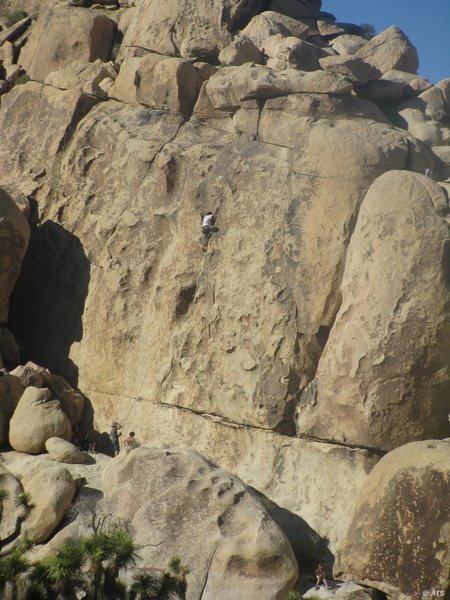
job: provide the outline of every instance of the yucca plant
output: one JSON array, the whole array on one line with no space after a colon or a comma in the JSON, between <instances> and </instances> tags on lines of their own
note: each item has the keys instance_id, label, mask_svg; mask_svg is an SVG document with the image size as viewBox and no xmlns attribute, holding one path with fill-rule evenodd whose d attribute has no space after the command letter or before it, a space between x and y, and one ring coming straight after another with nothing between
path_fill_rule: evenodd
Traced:
<instances>
[{"instance_id":1,"label":"yucca plant","mask_svg":"<svg viewBox=\"0 0 450 600\"><path fill-rule=\"evenodd\" d=\"M133 576L133 582L130 589L130 600L154 600L160 587L160 577L158 576L145 573Z\"/></svg>"},{"instance_id":2,"label":"yucca plant","mask_svg":"<svg viewBox=\"0 0 450 600\"><path fill-rule=\"evenodd\" d=\"M19 547L7 555L0 558L0 587L3 591L3 595L1 597L7 600L16 600L16 593L17 583L19 576L27 572L30 567L30 561L26 558L24 550Z\"/></svg>"},{"instance_id":3,"label":"yucca plant","mask_svg":"<svg viewBox=\"0 0 450 600\"><path fill-rule=\"evenodd\" d=\"M19 508L31 509L33 506L31 503L31 495L29 492L25 491L18 495L15 502L16 502L16 506Z\"/></svg>"},{"instance_id":4,"label":"yucca plant","mask_svg":"<svg viewBox=\"0 0 450 600\"><path fill-rule=\"evenodd\" d=\"M82 580L82 575L81 568L85 558L83 545L78 541L70 540L61 544L56 551L41 561L39 569L41 574L51 585L61 600L76 600L76 589L80 584Z\"/></svg>"},{"instance_id":5,"label":"yucca plant","mask_svg":"<svg viewBox=\"0 0 450 600\"><path fill-rule=\"evenodd\" d=\"M107 553L107 564L104 574L104 590L108 598L112 597L117 591L117 583L120 570L129 568L134 565L139 557L134 539L132 535L126 531L120 529L116 529L109 533L104 534Z\"/></svg>"},{"instance_id":6,"label":"yucca plant","mask_svg":"<svg viewBox=\"0 0 450 600\"><path fill-rule=\"evenodd\" d=\"M110 556L108 542L108 536L104 533L100 532L82 540L83 551L88 562L88 570L90 585L90 596L95 600L99 600L101 597L101 593L104 575L103 561L109 560Z\"/></svg>"}]
</instances>

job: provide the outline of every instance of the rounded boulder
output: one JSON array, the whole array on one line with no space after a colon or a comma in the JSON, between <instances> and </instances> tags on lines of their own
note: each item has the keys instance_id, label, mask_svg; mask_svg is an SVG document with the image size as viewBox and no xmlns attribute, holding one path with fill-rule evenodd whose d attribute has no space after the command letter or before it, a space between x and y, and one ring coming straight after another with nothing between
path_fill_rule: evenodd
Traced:
<instances>
[{"instance_id":1,"label":"rounded boulder","mask_svg":"<svg viewBox=\"0 0 450 600\"><path fill-rule=\"evenodd\" d=\"M50 389L44 388L40 389L33 387L28 387L23 394L10 421L9 440L12 447L17 451L32 454L38 454L45 451L45 443L49 438L56 437L71 440L71 425L68 418L61 408L60 401L53 399Z\"/></svg>"},{"instance_id":2,"label":"rounded boulder","mask_svg":"<svg viewBox=\"0 0 450 600\"><path fill-rule=\"evenodd\" d=\"M80 449L70 442L58 437L51 437L45 443L45 447L51 458L61 463L76 464L81 464L85 462L86 456Z\"/></svg>"},{"instance_id":3,"label":"rounded boulder","mask_svg":"<svg viewBox=\"0 0 450 600\"><path fill-rule=\"evenodd\" d=\"M30 494L33 508L24 522L22 531L32 538L35 543L45 542L60 524L71 504L76 488L74 481L69 471L61 466L52 465L36 472L33 476L22 480L24 490Z\"/></svg>"}]
</instances>

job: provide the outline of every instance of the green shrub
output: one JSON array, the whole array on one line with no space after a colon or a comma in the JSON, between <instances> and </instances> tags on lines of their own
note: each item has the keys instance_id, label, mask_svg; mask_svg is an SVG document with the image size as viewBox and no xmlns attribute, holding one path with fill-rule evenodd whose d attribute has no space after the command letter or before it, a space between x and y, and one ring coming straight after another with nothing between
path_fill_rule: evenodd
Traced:
<instances>
[{"instance_id":1,"label":"green shrub","mask_svg":"<svg viewBox=\"0 0 450 600\"><path fill-rule=\"evenodd\" d=\"M14 83L14 85L19 85L24 84L30 81L30 78L28 74L26 73L22 73L16 80Z\"/></svg>"},{"instance_id":2,"label":"green shrub","mask_svg":"<svg viewBox=\"0 0 450 600\"><path fill-rule=\"evenodd\" d=\"M360 25L361 33L362 37L368 40L370 40L376 35L376 31L375 27L371 24L368 23L364 23Z\"/></svg>"},{"instance_id":3,"label":"green shrub","mask_svg":"<svg viewBox=\"0 0 450 600\"><path fill-rule=\"evenodd\" d=\"M18 495L16 499L16 506L19 508L32 508L31 501L31 495L29 492L25 491L24 492Z\"/></svg>"},{"instance_id":4,"label":"green shrub","mask_svg":"<svg viewBox=\"0 0 450 600\"><path fill-rule=\"evenodd\" d=\"M25 11L21 10L15 10L8 15L5 20L6 27L10 27L24 18L28 16L28 15Z\"/></svg>"},{"instance_id":5,"label":"green shrub","mask_svg":"<svg viewBox=\"0 0 450 600\"><path fill-rule=\"evenodd\" d=\"M302 598L299 593L298 593L294 591L290 591L287 595L285 599L286 600L302 600Z\"/></svg>"},{"instance_id":6,"label":"green shrub","mask_svg":"<svg viewBox=\"0 0 450 600\"><path fill-rule=\"evenodd\" d=\"M439 206L436 210L437 214L442 217L444 217L448 214L450 210L448 206Z\"/></svg>"}]
</instances>

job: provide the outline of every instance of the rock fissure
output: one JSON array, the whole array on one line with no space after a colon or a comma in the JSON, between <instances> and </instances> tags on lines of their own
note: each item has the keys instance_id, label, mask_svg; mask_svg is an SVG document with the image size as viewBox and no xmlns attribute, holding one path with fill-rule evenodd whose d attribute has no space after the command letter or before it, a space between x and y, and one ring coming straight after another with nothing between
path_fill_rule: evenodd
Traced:
<instances>
[{"instance_id":1,"label":"rock fissure","mask_svg":"<svg viewBox=\"0 0 450 600\"><path fill-rule=\"evenodd\" d=\"M210 574L211 565L212 565L214 558L219 547L219 545L216 545L215 549L214 549L212 554L207 568L206 573L205 579L202 587L200 596L200 600L203 600L203 598Z\"/></svg>"}]
</instances>

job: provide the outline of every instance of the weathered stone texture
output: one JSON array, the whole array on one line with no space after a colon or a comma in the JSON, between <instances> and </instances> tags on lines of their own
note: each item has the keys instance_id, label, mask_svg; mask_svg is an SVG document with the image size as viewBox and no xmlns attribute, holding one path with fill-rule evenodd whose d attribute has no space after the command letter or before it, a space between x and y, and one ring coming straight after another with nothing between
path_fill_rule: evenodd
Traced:
<instances>
[{"instance_id":1,"label":"weathered stone texture","mask_svg":"<svg viewBox=\"0 0 450 600\"><path fill-rule=\"evenodd\" d=\"M163 3L153 0L139 0L132 20L127 28L122 46L125 53L127 48L138 47L164 55L175 56L179 54L182 43L191 40L197 40L197 58L201 58L198 54L199 47L203 45L208 50L211 46L215 46L218 55L220 49L232 42L232 36L230 32L236 29L258 11L258 3L254 0L231 0L225 8L221 2L213 3L203 0L184 0L180 2L176 0L169 0Z\"/></svg>"},{"instance_id":2,"label":"weathered stone texture","mask_svg":"<svg viewBox=\"0 0 450 600\"><path fill-rule=\"evenodd\" d=\"M6 191L0 188L0 325L8 324L9 304L10 295L16 282L24 255L27 248L30 234L30 229L27 221L19 209Z\"/></svg>"},{"instance_id":3,"label":"weathered stone texture","mask_svg":"<svg viewBox=\"0 0 450 600\"><path fill-rule=\"evenodd\" d=\"M20 56L20 63L32 79L43 82L48 74L66 66L76 60L80 62L92 62L98 59L106 62L109 58L115 26L113 21L104 15L81 8L52 6L48 5L40 14L29 41L25 46Z\"/></svg>"},{"instance_id":4,"label":"weathered stone texture","mask_svg":"<svg viewBox=\"0 0 450 600\"><path fill-rule=\"evenodd\" d=\"M75 445L68 441L58 437L53 437L46 440L45 447L51 458L55 459L56 461L64 463L76 464L85 463L86 455L78 448Z\"/></svg>"},{"instance_id":5,"label":"weathered stone texture","mask_svg":"<svg viewBox=\"0 0 450 600\"><path fill-rule=\"evenodd\" d=\"M258 490L290 514L285 531L297 546L296 553L303 561L307 559L307 543L301 523L306 524L315 539L313 551L325 558L338 550L347 531L356 497L372 467L376 464L379 457L366 451L352 449L330 444L315 443L254 428L229 424L225 421L167 405L157 405L144 400L136 401L123 396L119 398L92 392L91 399L97 408L95 426L100 431L108 430L112 414L128 429L135 431L144 445L155 447L180 448L191 447L222 468L234 473L248 485Z\"/></svg>"},{"instance_id":6,"label":"weathered stone texture","mask_svg":"<svg viewBox=\"0 0 450 600\"><path fill-rule=\"evenodd\" d=\"M340 577L353 578L383 590L391 596L398 598L421 598L425 591L431 598L448 590L448 577L450 566L450 442L433 440L407 444L386 455L373 470L361 490L344 545L339 555L335 571Z\"/></svg>"},{"instance_id":7,"label":"weathered stone texture","mask_svg":"<svg viewBox=\"0 0 450 600\"><path fill-rule=\"evenodd\" d=\"M15 189L24 190L27 196L42 185L43 176L55 167L55 157L66 145L79 119L83 117L98 100L74 90L63 91L34 82L29 82L13 89L2 102L0 113L0 128L2 132L2 139L8 142L0 144L0 183L9 183Z\"/></svg>"},{"instance_id":8,"label":"weathered stone texture","mask_svg":"<svg viewBox=\"0 0 450 600\"><path fill-rule=\"evenodd\" d=\"M105 506L104 510L127 522L131 527L145 564L155 564L162 567L175 554L183 555L183 562L190 567L187 579L189 598L211 600L219 597L225 600L237 600L243 596L252 600L258 600L263 592L268 600L280 598L292 587L298 576L297 565L290 545L283 533L271 518L269 512L255 494L234 476L212 465L199 455L189 450L173 451L137 448L121 459L111 462L104 474Z\"/></svg>"},{"instance_id":9,"label":"weathered stone texture","mask_svg":"<svg viewBox=\"0 0 450 600\"><path fill-rule=\"evenodd\" d=\"M24 391L24 387L19 378L12 375L8 375L0 377L0 444L5 445L8 441L9 422Z\"/></svg>"},{"instance_id":10,"label":"weathered stone texture","mask_svg":"<svg viewBox=\"0 0 450 600\"><path fill-rule=\"evenodd\" d=\"M30 494L33 507L22 527L22 533L27 535L37 544L46 542L61 522L73 499L75 492L75 483L69 471L61 466L52 465L45 468L40 468L32 475L25 476L22 481L25 490Z\"/></svg>"},{"instance_id":11,"label":"weathered stone texture","mask_svg":"<svg viewBox=\"0 0 450 600\"><path fill-rule=\"evenodd\" d=\"M382 73L394 69L416 74L418 66L418 57L416 49L410 42L404 33L398 27L392 26L376 36L356 52L356 56L370 63Z\"/></svg>"},{"instance_id":12,"label":"weathered stone texture","mask_svg":"<svg viewBox=\"0 0 450 600\"><path fill-rule=\"evenodd\" d=\"M341 288L342 302L314 380L302 396L298 407L297 426L299 434L353 445L373 447L389 450L411 441L448 435L448 409L450 348L449 291L449 244L447 223L435 212L447 210L447 197L440 187L428 177L403 171L394 171L383 175L374 182L363 201L355 231L351 239Z\"/></svg>"},{"instance_id":13,"label":"weathered stone texture","mask_svg":"<svg viewBox=\"0 0 450 600\"><path fill-rule=\"evenodd\" d=\"M51 437L61 437L67 440L71 439L71 427L69 419L61 409L59 401L53 399L50 391L46 388L40 389L32 387L27 387L20 400L10 422L9 435L9 442L16 451L32 454L38 454L45 450L45 442Z\"/></svg>"}]
</instances>

